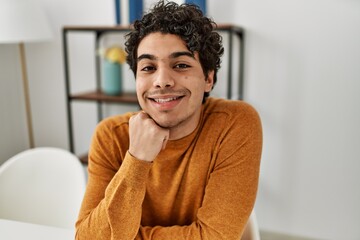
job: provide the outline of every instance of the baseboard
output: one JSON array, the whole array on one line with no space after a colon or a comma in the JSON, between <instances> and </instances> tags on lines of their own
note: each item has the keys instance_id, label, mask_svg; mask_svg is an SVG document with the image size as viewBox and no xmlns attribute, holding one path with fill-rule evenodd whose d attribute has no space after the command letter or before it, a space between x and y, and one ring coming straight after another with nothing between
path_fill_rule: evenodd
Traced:
<instances>
[{"instance_id":1,"label":"baseboard","mask_svg":"<svg viewBox=\"0 0 360 240\"><path fill-rule=\"evenodd\" d=\"M275 232L267 231L260 230L260 234L261 240L319 240L317 239L309 238L307 237L297 236L280 233Z\"/></svg>"}]
</instances>

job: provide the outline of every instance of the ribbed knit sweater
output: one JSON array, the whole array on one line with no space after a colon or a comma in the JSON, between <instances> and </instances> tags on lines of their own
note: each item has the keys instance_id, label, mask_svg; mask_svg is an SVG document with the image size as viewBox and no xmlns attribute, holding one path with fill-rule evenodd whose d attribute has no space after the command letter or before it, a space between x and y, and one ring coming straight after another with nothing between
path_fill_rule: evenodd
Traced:
<instances>
[{"instance_id":1,"label":"ribbed knit sweater","mask_svg":"<svg viewBox=\"0 0 360 240\"><path fill-rule=\"evenodd\" d=\"M256 111L248 104L242 101L233 101L221 99L210 98L203 104L201 117L197 128L189 135L181 139L168 141L165 149L161 151L155 160L151 163L136 159L128 153L129 143L129 119L132 113L107 118L98 124L90 147L88 171L89 175L87 188L76 225L76 239L90 240L95 239L124 239L189 240L212 239L239 240L244 229L254 204L257 191L262 143L262 132L260 119Z\"/></svg>"}]
</instances>

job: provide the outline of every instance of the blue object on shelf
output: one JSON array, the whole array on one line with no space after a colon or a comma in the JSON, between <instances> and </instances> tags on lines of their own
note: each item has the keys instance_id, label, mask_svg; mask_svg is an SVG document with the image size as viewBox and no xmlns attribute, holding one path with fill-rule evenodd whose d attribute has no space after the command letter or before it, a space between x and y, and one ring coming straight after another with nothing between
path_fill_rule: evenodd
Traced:
<instances>
[{"instance_id":1,"label":"blue object on shelf","mask_svg":"<svg viewBox=\"0 0 360 240\"><path fill-rule=\"evenodd\" d=\"M120 14L121 12L121 7L120 0L115 0L115 7L116 19L116 23L118 26L121 22Z\"/></svg>"},{"instance_id":2,"label":"blue object on shelf","mask_svg":"<svg viewBox=\"0 0 360 240\"><path fill-rule=\"evenodd\" d=\"M206 0L186 0L185 3L194 4L200 7L200 8L204 15L206 15Z\"/></svg>"},{"instance_id":3,"label":"blue object on shelf","mask_svg":"<svg viewBox=\"0 0 360 240\"><path fill-rule=\"evenodd\" d=\"M102 86L102 92L107 95L119 95L122 91L122 70L121 65L123 65L116 62L111 62L105 59L104 58L102 65L103 74L102 77L102 83L101 88Z\"/></svg>"},{"instance_id":4,"label":"blue object on shelf","mask_svg":"<svg viewBox=\"0 0 360 240\"><path fill-rule=\"evenodd\" d=\"M141 19L143 14L143 0L129 0L129 22L132 23L136 20L139 19Z\"/></svg>"}]
</instances>

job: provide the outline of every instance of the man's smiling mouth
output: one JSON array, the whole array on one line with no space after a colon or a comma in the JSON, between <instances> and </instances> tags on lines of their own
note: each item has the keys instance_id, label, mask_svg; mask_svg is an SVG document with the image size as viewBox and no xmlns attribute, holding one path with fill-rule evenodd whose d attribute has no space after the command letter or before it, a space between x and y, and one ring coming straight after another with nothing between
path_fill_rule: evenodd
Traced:
<instances>
[{"instance_id":1,"label":"man's smiling mouth","mask_svg":"<svg viewBox=\"0 0 360 240\"><path fill-rule=\"evenodd\" d=\"M160 98L148 98L151 99L151 100L156 102L159 103L165 103L180 99L184 96L178 96L176 97Z\"/></svg>"}]
</instances>

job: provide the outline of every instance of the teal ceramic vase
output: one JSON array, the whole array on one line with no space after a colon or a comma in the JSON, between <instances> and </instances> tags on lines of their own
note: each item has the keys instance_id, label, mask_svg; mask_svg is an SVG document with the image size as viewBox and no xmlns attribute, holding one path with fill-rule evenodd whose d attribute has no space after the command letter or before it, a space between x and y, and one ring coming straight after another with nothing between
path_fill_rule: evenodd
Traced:
<instances>
[{"instance_id":1,"label":"teal ceramic vase","mask_svg":"<svg viewBox=\"0 0 360 240\"><path fill-rule=\"evenodd\" d=\"M122 65L117 62L111 62L106 59L104 59L102 66L103 73L102 76L102 92L107 95L119 95L122 91Z\"/></svg>"}]
</instances>

